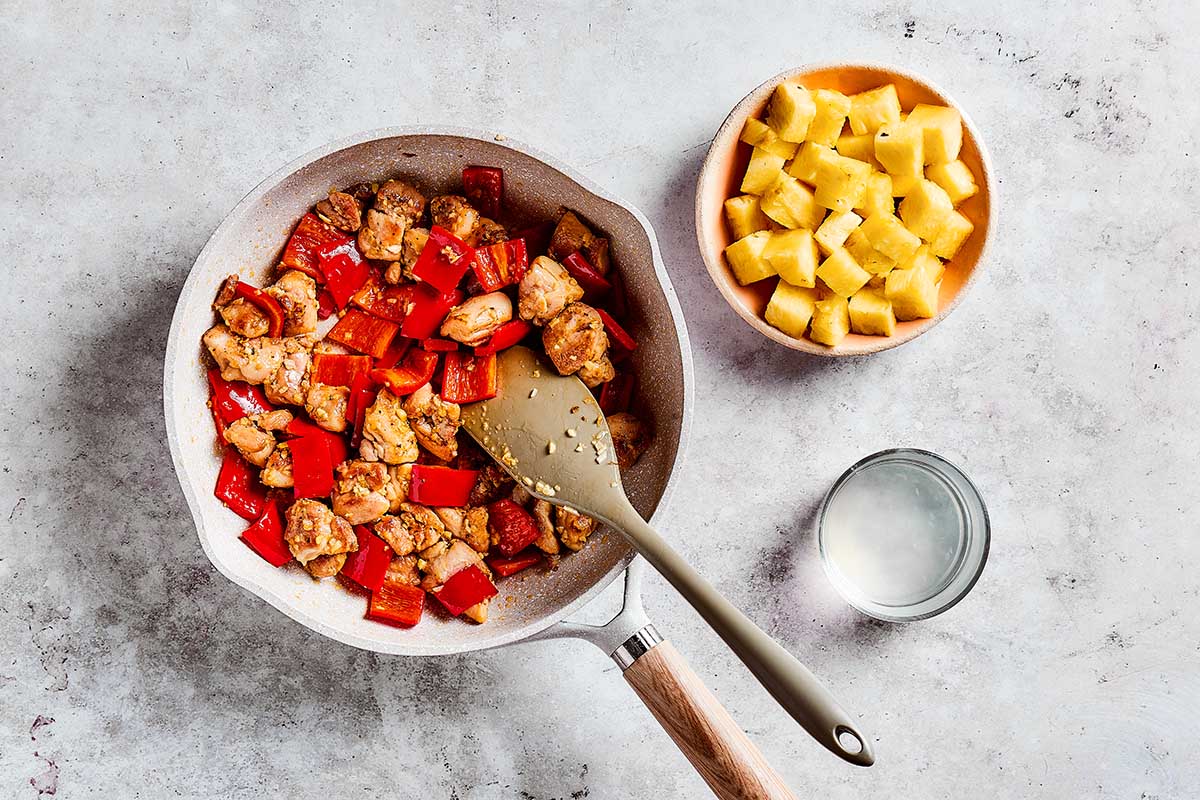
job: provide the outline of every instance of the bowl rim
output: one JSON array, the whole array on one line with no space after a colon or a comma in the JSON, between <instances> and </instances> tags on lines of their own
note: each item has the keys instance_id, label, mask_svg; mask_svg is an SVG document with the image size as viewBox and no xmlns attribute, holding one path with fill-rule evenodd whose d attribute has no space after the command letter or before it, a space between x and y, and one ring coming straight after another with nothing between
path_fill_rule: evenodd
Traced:
<instances>
[{"instance_id":1,"label":"bowl rim","mask_svg":"<svg viewBox=\"0 0 1200 800\"><path fill-rule=\"evenodd\" d=\"M193 262L173 310L163 365L163 405L168 443L173 465L205 556L223 576L302 625L336 641L368 651L407 656L436 656L491 649L532 638L579 611L612 583L636 555L632 549L596 581L558 611L539 615L477 646L443 645L438 642L420 644L366 639L321 621L289 602L287 598L223 561L209 543L210 531L186 465L174 412L176 392L173 370L180 353L183 313L194 303L201 276L195 267L206 259L234 220L284 180L330 154L372 141L407 136L444 136L471 139L514 150L560 172L587 192L630 213L646 233L650 246L654 273L666 300L679 346L682 390L678 444L651 523L663 518L677 484L690 437L694 398L694 369L689 337L680 302L664 263L653 227L640 209L598 186L574 168L534 147L497 132L458 126L413 125L374 128L347 135L312 149L271 172L240 199L215 228Z\"/></svg>"},{"instance_id":2,"label":"bowl rim","mask_svg":"<svg viewBox=\"0 0 1200 800\"><path fill-rule=\"evenodd\" d=\"M978 277L982 267L989 255L997 221L998 195L993 163L985 141L970 115L957 99L932 80L910 69L881 62L836 60L808 64L784 70L759 84L742 98L727 115L712 138L697 179L695 193L695 225L698 247L710 278L731 309L752 328L773 341L792 349L824 357L840 357L870 355L900 346L917 338L943 321L962 301ZM803 338L792 337L768 324L765 320L743 308L732 288L733 279L722 255L710 253L703 236L704 222L712 212L704 200L705 188L713 178L715 155L732 143L735 148L750 107L758 105L779 83L813 73L836 69L871 70L898 76L923 86L957 110L979 153L983 173L981 187L988 197L987 230L975 263L956 293L934 316L904 335L877 337L870 344L849 350L839 345L831 348Z\"/></svg>"}]
</instances>

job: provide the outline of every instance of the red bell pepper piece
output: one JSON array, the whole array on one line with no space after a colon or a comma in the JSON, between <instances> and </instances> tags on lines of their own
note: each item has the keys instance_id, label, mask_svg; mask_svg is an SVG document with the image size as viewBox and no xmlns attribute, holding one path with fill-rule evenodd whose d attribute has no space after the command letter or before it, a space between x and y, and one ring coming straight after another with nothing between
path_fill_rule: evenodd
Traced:
<instances>
[{"instance_id":1,"label":"red bell pepper piece","mask_svg":"<svg viewBox=\"0 0 1200 800\"><path fill-rule=\"evenodd\" d=\"M412 467L409 497L412 502L435 507L457 507L466 506L478 475L479 470L457 469L440 466L421 464L416 464Z\"/></svg>"},{"instance_id":2,"label":"red bell pepper piece","mask_svg":"<svg viewBox=\"0 0 1200 800\"><path fill-rule=\"evenodd\" d=\"M318 311L317 315L319 320L323 320L327 319L335 313L337 309L335 301L327 289L321 289L318 293Z\"/></svg>"},{"instance_id":3,"label":"red bell pepper piece","mask_svg":"<svg viewBox=\"0 0 1200 800\"><path fill-rule=\"evenodd\" d=\"M332 466L336 467L347 459L348 452L346 443L342 435L324 429L297 416L286 428L287 433L297 438L311 438L325 441L329 453Z\"/></svg>"},{"instance_id":4,"label":"red bell pepper piece","mask_svg":"<svg viewBox=\"0 0 1200 800\"><path fill-rule=\"evenodd\" d=\"M269 501L261 516L241 534L240 538L259 555L275 567L279 567L291 561L293 556L284 538L284 529L277 501Z\"/></svg>"},{"instance_id":5,"label":"red bell pepper piece","mask_svg":"<svg viewBox=\"0 0 1200 800\"><path fill-rule=\"evenodd\" d=\"M213 494L233 511L247 520L255 521L262 515L267 503L267 489L258 479L258 470L243 459L234 447L228 445L225 449L215 489Z\"/></svg>"},{"instance_id":6,"label":"red bell pepper piece","mask_svg":"<svg viewBox=\"0 0 1200 800\"><path fill-rule=\"evenodd\" d=\"M401 335L415 339L423 339L433 336L450 310L462 300L463 294L456 290L443 293L429 284L419 283L411 285L406 315L401 326Z\"/></svg>"},{"instance_id":7,"label":"red bell pepper piece","mask_svg":"<svg viewBox=\"0 0 1200 800\"><path fill-rule=\"evenodd\" d=\"M210 398L209 405L217 435L218 442L223 445L225 442L224 437L226 426L219 413L214 400Z\"/></svg>"},{"instance_id":8,"label":"red bell pepper piece","mask_svg":"<svg viewBox=\"0 0 1200 800\"><path fill-rule=\"evenodd\" d=\"M593 267L580 252L576 251L567 257L563 262L563 266L573 278L577 281L587 297L594 298L604 294L612 288L611 283Z\"/></svg>"},{"instance_id":9,"label":"red bell pepper piece","mask_svg":"<svg viewBox=\"0 0 1200 800\"><path fill-rule=\"evenodd\" d=\"M353 304L375 316L395 322L403 322L412 299L414 285L408 284L398 286L381 284L372 275L350 299Z\"/></svg>"},{"instance_id":10,"label":"red bell pepper piece","mask_svg":"<svg viewBox=\"0 0 1200 800\"><path fill-rule=\"evenodd\" d=\"M428 240L412 270L414 276L444 293L454 290L474 259L474 250L468 245L443 228L435 225L431 227Z\"/></svg>"},{"instance_id":11,"label":"red bell pepper piece","mask_svg":"<svg viewBox=\"0 0 1200 800\"><path fill-rule=\"evenodd\" d=\"M524 239L511 239L507 241L477 249L472 267L476 278L485 292L497 291L505 286L519 282L524 275L529 262Z\"/></svg>"},{"instance_id":12,"label":"red bell pepper piece","mask_svg":"<svg viewBox=\"0 0 1200 800\"><path fill-rule=\"evenodd\" d=\"M359 252L354 242L350 241L346 244L338 247L327 254L322 254L319 259L320 267L325 278L326 286L338 308L343 308L371 277L370 267Z\"/></svg>"},{"instance_id":13,"label":"red bell pepper piece","mask_svg":"<svg viewBox=\"0 0 1200 800\"><path fill-rule=\"evenodd\" d=\"M502 577L508 577L543 561L543 556L538 551L527 551L510 557L504 557L498 556L487 559L487 564L492 571Z\"/></svg>"},{"instance_id":14,"label":"red bell pepper piece","mask_svg":"<svg viewBox=\"0 0 1200 800\"><path fill-rule=\"evenodd\" d=\"M391 548L381 539L364 526L355 526L358 543L358 550L348 554L346 561L341 570L341 574L354 581L364 588L372 592L377 591L383 586L392 554Z\"/></svg>"},{"instance_id":15,"label":"red bell pepper piece","mask_svg":"<svg viewBox=\"0 0 1200 800\"><path fill-rule=\"evenodd\" d=\"M366 616L374 620L398 625L404 627L413 627L420 621L424 607L426 592L419 587L385 580L378 590L373 591Z\"/></svg>"},{"instance_id":16,"label":"red bell pepper piece","mask_svg":"<svg viewBox=\"0 0 1200 800\"><path fill-rule=\"evenodd\" d=\"M234 293L236 297L242 298L256 307L266 315L269 323L268 337L282 337L285 319L285 313L279 302L273 297L260 289L242 281L238 280L234 286Z\"/></svg>"},{"instance_id":17,"label":"red bell pepper piece","mask_svg":"<svg viewBox=\"0 0 1200 800\"><path fill-rule=\"evenodd\" d=\"M356 448L361 444L363 427L367 410L374 401L377 393L369 374L356 375L352 385L348 405L348 413L353 421L353 426L351 438L351 446Z\"/></svg>"},{"instance_id":18,"label":"red bell pepper piece","mask_svg":"<svg viewBox=\"0 0 1200 800\"><path fill-rule=\"evenodd\" d=\"M468 403L495 397L498 391L497 359L495 354L473 355L462 352L446 353L441 395L445 401L460 403Z\"/></svg>"},{"instance_id":19,"label":"red bell pepper piece","mask_svg":"<svg viewBox=\"0 0 1200 800\"><path fill-rule=\"evenodd\" d=\"M413 343L413 340L403 336L397 336L382 357L375 359L374 366L377 369L389 369L397 366L406 355Z\"/></svg>"},{"instance_id":20,"label":"red bell pepper piece","mask_svg":"<svg viewBox=\"0 0 1200 800\"><path fill-rule=\"evenodd\" d=\"M517 344L525 338L532 329L531 324L522 320L512 320L499 327L487 342L474 348L475 355L480 356L497 353Z\"/></svg>"},{"instance_id":21,"label":"red bell pepper piece","mask_svg":"<svg viewBox=\"0 0 1200 800\"><path fill-rule=\"evenodd\" d=\"M495 219L501 214L503 191L503 172L501 168L480 166L468 166L462 170L462 179L464 194L470 202L483 216Z\"/></svg>"},{"instance_id":22,"label":"red bell pepper piece","mask_svg":"<svg viewBox=\"0 0 1200 800\"><path fill-rule=\"evenodd\" d=\"M356 308L348 310L328 333L327 337L360 352L377 358L383 356L401 327L395 323L374 317Z\"/></svg>"},{"instance_id":23,"label":"red bell pepper piece","mask_svg":"<svg viewBox=\"0 0 1200 800\"><path fill-rule=\"evenodd\" d=\"M503 556L514 556L538 539L539 533L534 519L526 510L511 499L503 498L488 505L489 517L488 525L493 541L497 541L497 547Z\"/></svg>"},{"instance_id":24,"label":"red bell pepper piece","mask_svg":"<svg viewBox=\"0 0 1200 800\"><path fill-rule=\"evenodd\" d=\"M604 414L608 415L629 410L631 403L635 379L631 372L618 372L613 379L602 385L599 401L600 408Z\"/></svg>"},{"instance_id":25,"label":"red bell pepper piece","mask_svg":"<svg viewBox=\"0 0 1200 800\"><path fill-rule=\"evenodd\" d=\"M496 587L477 565L473 564L455 573L439 588L431 592L452 616L458 616L468 608L498 594Z\"/></svg>"},{"instance_id":26,"label":"red bell pepper piece","mask_svg":"<svg viewBox=\"0 0 1200 800\"><path fill-rule=\"evenodd\" d=\"M315 383L351 387L359 374L364 376L372 369L372 362L370 356L332 353L317 353L313 355L312 364L311 380Z\"/></svg>"},{"instance_id":27,"label":"red bell pepper piece","mask_svg":"<svg viewBox=\"0 0 1200 800\"><path fill-rule=\"evenodd\" d=\"M534 258L541 255L546 255L549 244L556 226L555 222L547 221L516 232L511 239L522 239L525 243L528 258Z\"/></svg>"},{"instance_id":28,"label":"red bell pepper piece","mask_svg":"<svg viewBox=\"0 0 1200 800\"><path fill-rule=\"evenodd\" d=\"M297 499L326 497L330 495L334 485L333 464L328 441L325 437L311 436L300 436L288 442L293 464L294 495Z\"/></svg>"},{"instance_id":29,"label":"red bell pepper piece","mask_svg":"<svg viewBox=\"0 0 1200 800\"><path fill-rule=\"evenodd\" d=\"M315 214L307 213L298 223L286 245L281 260L281 265L285 268L297 269L312 277L319 282L324 281L319 264L320 253L328 251L350 240L345 234L321 220Z\"/></svg>"},{"instance_id":30,"label":"red bell pepper piece","mask_svg":"<svg viewBox=\"0 0 1200 800\"><path fill-rule=\"evenodd\" d=\"M601 318L611 341L621 350L628 352L634 351L637 346L637 342L617 321L610 313L603 309L597 307L596 311Z\"/></svg>"},{"instance_id":31,"label":"red bell pepper piece","mask_svg":"<svg viewBox=\"0 0 1200 800\"><path fill-rule=\"evenodd\" d=\"M458 350L458 343L452 340L436 338L428 338L423 341L421 346L423 350L430 352L448 352Z\"/></svg>"},{"instance_id":32,"label":"red bell pepper piece","mask_svg":"<svg viewBox=\"0 0 1200 800\"><path fill-rule=\"evenodd\" d=\"M253 414L262 413L274 410L274 406L267 401L261 387L238 381L227 381L222 378L219 369L213 368L208 371L208 379L212 392L212 406L214 412L226 426L243 417Z\"/></svg>"},{"instance_id":33,"label":"red bell pepper piece","mask_svg":"<svg viewBox=\"0 0 1200 800\"><path fill-rule=\"evenodd\" d=\"M410 394L432 380L437 368L438 354L419 349L410 351L405 357L400 366L388 369L376 369L371 371L370 376L372 381L385 385L396 397ZM455 354L447 354L448 358Z\"/></svg>"}]
</instances>

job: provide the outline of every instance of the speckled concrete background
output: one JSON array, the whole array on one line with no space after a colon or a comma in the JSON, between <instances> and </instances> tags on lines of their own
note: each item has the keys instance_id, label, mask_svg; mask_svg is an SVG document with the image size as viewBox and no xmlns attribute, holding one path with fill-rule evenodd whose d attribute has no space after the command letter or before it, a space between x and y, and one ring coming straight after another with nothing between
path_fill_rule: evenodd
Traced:
<instances>
[{"instance_id":1,"label":"speckled concrete background","mask_svg":"<svg viewBox=\"0 0 1200 800\"><path fill-rule=\"evenodd\" d=\"M699 383L695 435L668 534L733 598L822 675L874 736L879 763L869 771L842 765L810 742L657 578L648 582L648 608L803 797L1194 797L1200 772L1200 646L1195 408L1200 347L1195 208L1200 207L1197 6L1187 1L1079 6L1016 2L756 4L741 17L725 6L458 4L433 12L380 4L336 13L320 2L241 10L234 4L126 3L124 13L82 4L8 3L0 23L0 137L3 342L0 416L0 797L302 797L633 798L704 795L703 786L600 653L581 643L530 644L492 653L425 661L377 658L310 635L219 577L201 555L165 450L158 383L169 314L191 262L222 215L267 172L307 149L362 128L416 122L493 127L553 152L641 207L654 223L690 321ZM708 137L746 90L788 65L840 58L889 60L924 72L964 100L989 140L1001 180L1001 226L988 272L954 316L919 342L864 360L835 363L802 356L764 342L722 304L694 252L691 192ZM847 610L821 576L809 528L820 494L846 465L874 450L898 444L937 449L963 465L985 491L996 529L990 565L971 597L941 618L904 627L875 624Z\"/></svg>"}]
</instances>

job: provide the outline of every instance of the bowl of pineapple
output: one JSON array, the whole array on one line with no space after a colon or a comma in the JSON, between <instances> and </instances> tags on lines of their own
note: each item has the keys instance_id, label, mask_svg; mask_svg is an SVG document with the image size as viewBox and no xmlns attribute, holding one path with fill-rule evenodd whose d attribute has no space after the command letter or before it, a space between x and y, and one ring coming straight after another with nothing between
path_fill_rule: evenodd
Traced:
<instances>
[{"instance_id":1,"label":"bowl of pineapple","mask_svg":"<svg viewBox=\"0 0 1200 800\"><path fill-rule=\"evenodd\" d=\"M878 65L837 64L787 71L758 86L735 107L714 137L697 182L696 225L700 249L711 277L733 309L755 329L787 347L826 356L864 355L900 345L930 329L954 309L977 273L994 223L991 163L978 132L964 111L927 80L902 70Z\"/></svg>"}]
</instances>

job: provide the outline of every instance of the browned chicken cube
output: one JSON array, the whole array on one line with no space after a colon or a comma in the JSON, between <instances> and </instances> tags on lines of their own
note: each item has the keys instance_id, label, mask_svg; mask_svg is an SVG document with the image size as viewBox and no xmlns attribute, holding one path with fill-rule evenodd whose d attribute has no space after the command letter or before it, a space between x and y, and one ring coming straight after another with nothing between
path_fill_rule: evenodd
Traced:
<instances>
[{"instance_id":1,"label":"browned chicken cube","mask_svg":"<svg viewBox=\"0 0 1200 800\"><path fill-rule=\"evenodd\" d=\"M315 208L317 214L334 227L344 231L351 232L357 231L361 227L363 207L362 202L352 194L335 190L331 190L327 198L318 202Z\"/></svg>"},{"instance_id":2,"label":"browned chicken cube","mask_svg":"<svg viewBox=\"0 0 1200 800\"><path fill-rule=\"evenodd\" d=\"M455 195L444 195L433 198L428 205L432 224L441 227L460 239L466 240L471 238L481 218L479 214L464 197Z\"/></svg>"},{"instance_id":3,"label":"browned chicken cube","mask_svg":"<svg viewBox=\"0 0 1200 800\"><path fill-rule=\"evenodd\" d=\"M488 613L491 597L473 605L463 611L463 616L477 623L482 624L486 622L488 618Z\"/></svg>"},{"instance_id":4,"label":"browned chicken cube","mask_svg":"<svg viewBox=\"0 0 1200 800\"><path fill-rule=\"evenodd\" d=\"M608 249L609 243L607 238L596 236L573 211L566 211L559 221L551 238L548 248L549 255L560 261L565 259L573 253L579 251L592 266L602 275L606 275L610 267Z\"/></svg>"},{"instance_id":5,"label":"browned chicken cube","mask_svg":"<svg viewBox=\"0 0 1200 800\"><path fill-rule=\"evenodd\" d=\"M283 309L285 316L283 332L285 336L296 336L314 332L318 322L318 306L316 282L309 276L298 270L286 270L273 285L265 289L266 293L278 301Z\"/></svg>"},{"instance_id":6,"label":"browned chicken cube","mask_svg":"<svg viewBox=\"0 0 1200 800\"><path fill-rule=\"evenodd\" d=\"M384 489L384 494L389 498L389 513L394 514L398 512L401 506L408 498L411 482L412 464L400 464L398 465L388 465L389 482Z\"/></svg>"},{"instance_id":7,"label":"browned chicken cube","mask_svg":"<svg viewBox=\"0 0 1200 800\"><path fill-rule=\"evenodd\" d=\"M602 320L596 310L585 304L577 302L568 306L548 323L543 330L542 340L545 350L558 372L563 375L573 375L586 365L591 369L598 366L608 350L608 340Z\"/></svg>"},{"instance_id":8,"label":"browned chicken cube","mask_svg":"<svg viewBox=\"0 0 1200 800\"><path fill-rule=\"evenodd\" d=\"M403 238L403 247L400 259L389 264L384 274L384 279L387 283L396 284L415 280L412 270L429 239L429 229L420 227L415 227L407 229Z\"/></svg>"},{"instance_id":9,"label":"browned chicken cube","mask_svg":"<svg viewBox=\"0 0 1200 800\"><path fill-rule=\"evenodd\" d=\"M652 436L647 426L630 412L620 412L607 417L607 422L620 469L626 469L634 464L649 445Z\"/></svg>"},{"instance_id":10,"label":"browned chicken cube","mask_svg":"<svg viewBox=\"0 0 1200 800\"><path fill-rule=\"evenodd\" d=\"M442 541L446 538L445 528L436 513L427 506L406 502L401 504L397 514L385 516L374 525L373 531L386 541L396 555L405 555L418 551L424 551Z\"/></svg>"},{"instance_id":11,"label":"browned chicken cube","mask_svg":"<svg viewBox=\"0 0 1200 800\"><path fill-rule=\"evenodd\" d=\"M512 477L501 467L494 463L488 463L481 468L468 499L469 505L486 505L507 495L514 483Z\"/></svg>"},{"instance_id":12,"label":"browned chicken cube","mask_svg":"<svg viewBox=\"0 0 1200 800\"><path fill-rule=\"evenodd\" d=\"M505 227L491 219L481 216L471 238L467 243L474 247L483 247L507 241L509 237Z\"/></svg>"},{"instance_id":13,"label":"browned chicken cube","mask_svg":"<svg viewBox=\"0 0 1200 800\"><path fill-rule=\"evenodd\" d=\"M213 305L230 331L242 337L253 338L267 335L270 327L270 320L266 313L244 298L238 297L235 292L239 279L236 274L230 276L223 282Z\"/></svg>"},{"instance_id":14,"label":"browned chicken cube","mask_svg":"<svg viewBox=\"0 0 1200 800\"><path fill-rule=\"evenodd\" d=\"M228 425L224 433L225 440L236 447L245 459L256 466L263 467L267 462L276 446L276 440L272 432L285 429L294 417L285 409L245 416Z\"/></svg>"},{"instance_id":15,"label":"browned chicken cube","mask_svg":"<svg viewBox=\"0 0 1200 800\"><path fill-rule=\"evenodd\" d=\"M285 357L285 340L267 337L247 338L236 335L223 323L209 329L202 338L206 347L220 368L222 377L228 381L243 381L254 384L261 384L276 372Z\"/></svg>"},{"instance_id":16,"label":"browned chicken cube","mask_svg":"<svg viewBox=\"0 0 1200 800\"><path fill-rule=\"evenodd\" d=\"M520 318L538 325L543 325L552 319L567 306L581 299L585 292L561 264L545 256L539 256L530 265L518 285L518 310Z\"/></svg>"},{"instance_id":17,"label":"browned chicken cube","mask_svg":"<svg viewBox=\"0 0 1200 800\"><path fill-rule=\"evenodd\" d=\"M347 424L347 408L350 388L343 386L315 383L310 386L305 401L305 409L314 422L323 429L333 432L345 431Z\"/></svg>"},{"instance_id":18,"label":"browned chicken cube","mask_svg":"<svg viewBox=\"0 0 1200 800\"><path fill-rule=\"evenodd\" d=\"M347 553L338 553L340 554L319 556L304 564L305 568L313 578L319 579L332 577L340 572L347 559Z\"/></svg>"},{"instance_id":19,"label":"browned chicken cube","mask_svg":"<svg viewBox=\"0 0 1200 800\"><path fill-rule=\"evenodd\" d=\"M365 223L359 231L358 246L367 258L386 261L399 261L402 255L404 236L408 226L404 219L373 209L366 211Z\"/></svg>"},{"instance_id":20,"label":"browned chicken cube","mask_svg":"<svg viewBox=\"0 0 1200 800\"><path fill-rule=\"evenodd\" d=\"M332 495L333 511L353 525L366 524L380 519L389 510L390 502L385 493L385 487L390 481L386 466L382 463L357 460L349 460L335 467L335 485Z\"/></svg>"},{"instance_id":21,"label":"browned chicken cube","mask_svg":"<svg viewBox=\"0 0 1200 800\"><path fill-rule=\"evenodd\" d=\"M452 538L464 541L479 553L486 554L489 548L488 513L486 507L467 507L463 508L447 507L440 507L433 509Z\"/></svg>"},{"instance_id":22,"label":"browned chicken cube","mask_svg":"<svg viewBox=\"0 0 1200 800\"><path fill-rule=\"evenodd\" d=\"M577 374L581 381L590 388L594 388L613 379L616 373L615 368L608 356L604 355L600 360L587 362L582 365Z\"/></svg>"},{"instance_id":23,"label":"browned chicken cube","mask_svg":"<svg viewBox=\"0 0 1200 800\"><path fill-rule=\"evenodd\" d=\"M417 564L417 557L413 555L392 557L385 575L385 580L389 583L416 586L420 584L421 579Z\"/></svg>"},{"instance_id":24,"label":"browned chicken cube","mask_svg":"<svg viewBox=\"0 0 1200 800\"><path fill-rule=\"evenodd\" d=\"M281 442L274 449L264 466L260 475L260 480L264 485L275 488L290 488L294 486L293 463L290 448L287 442Z\"/></svg>"},{"instance_id":25,"label":"browned chicken cube","mask_svg":"<svg viewBox=\"0 0 1200 800\"><path fill-rule=\"evenodd\" d=\"M598 525L596 520L565 506L559 506L555 508L556 518L556 526L559 537L564 546L575 551L582 549L588 537L594 532Z\"/></svg>"},{"instance_id":26,"label":"browned chicken cube","mask_svg":"<svg viewBox=\"0 0 1200 800\"><path fill-rule=\"evenodd\" d=\"M286 512L287 525L284 536L292 555L303 565L322 555L335 555L356 551L358 547L357 538L350 523L335 514L324 503L311 499L299 499Z\"/></svg>"},{"instance_id":27,"label":"browned chicken cube","mask_svg":"<svg viewBox=\"0 0 1200 800\"><path fill-rule=\"evenodd\" d=\"M463 541L455 538L441 555L428 560L425 570L425 576L422 585L427 589L439 586L455 574L465 568L474 565L482 566L483 562L478 552Z\"/></svg>"},{"instance_id":28,"label":"browned chicken cube","mask_svg":"<svg viewBox=\"0 0 1200 800\"><path fill-rule=\"evenodd\" d=\"M374 208L382 213L403 219L408 227L416 223L424 213L426 201L422 193L412 185L400 180L390 180L381 185L375 197Z\"/></svg>"},{"instance_id":29,"label":"browned chicken cube","mask_svg":"<svg viewBox=\"0 0 1200 800\"><path fill-rule=\"evenodd\" d=\"M364 415L360 455L368 461L382 461L388 464L410 463L416 461L419 451L416 437L409 423L402 400L386 389L382 389Z\"/></svg>"},{"instance_id":30,"label":"browned chicken cube","mask_svg":"<svg viewBox=\"0 0 1200 800\"><path fill-rule=\"evenodd\" d=\"M500 326L511 320L513 311L511 300L502 292L498 291L471 297L450 310L441 325L440 330L441 335L470 346L477 346L485 343Z\"/></svg>"},{"instance_id":31,"label":"browned chicken cube","mask_svg":"<svg viewBox=\"0 0 1200 800\"><path fill-rule=\"evenodd\" d=\"M449 461L457 456L457 434L461 424L459 404L442 400L440 396L434 393L430 385L425 384L405 400L403 406L408 418L408 422L419 445L435 457L444 461Z\"/></svg>"},{"instance_id":32,"label":"browned chicken cube","mask_svg":"<svg viewBox=\"0 0 1200 800\"><path fill-rule=\"evenodd\" d=\"M302 338L289 338L283 340L284 352L280 365L264 382L265 395L271 403L279 404L303 406L307 395L308 385L308 374L311 361L310 350L306 347L307 341Z\"/></svg>"},{"instance_id":33,"label":"browned chicken cube","mask_svg":"<svg viewBox=\"0 0 1200 800\"><path fill-rule=\"evenodd\" d=\"M540 536L532 543L540 550L548 554L556 554L560 552L559 542L555 536L555 526L553 520L554 507L547 501L538 499L533 502L531 512L536 524Z\"/></svg>"}]
</instances>

